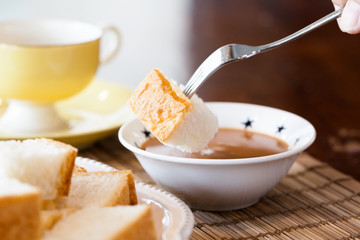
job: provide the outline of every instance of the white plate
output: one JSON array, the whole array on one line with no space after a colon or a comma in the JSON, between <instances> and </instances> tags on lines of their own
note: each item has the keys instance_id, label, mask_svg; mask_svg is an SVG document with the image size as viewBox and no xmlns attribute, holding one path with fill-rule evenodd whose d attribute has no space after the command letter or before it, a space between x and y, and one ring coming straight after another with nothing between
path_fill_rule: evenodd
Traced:
<instances>
[{"instance_id":1,"label":"white plate","mask_svg":"<svg viewBox=\"0 0 360 240\"><path fill-rule=\"evenodd\" d=\"M189 207L179 199L173 195L165 191L151 185L136 181L136 190L139 203L143 203L150 204L153 208L154 215L157 232L159 236L158 238L164 240L184 240L189 239L190 235L191 235L194 223L194 217ZM97 161L86 158L79 157L75 160L77 165L83 167L89 172L96 171L111 171L116 169Z\"/></svg>"}]
</instances>

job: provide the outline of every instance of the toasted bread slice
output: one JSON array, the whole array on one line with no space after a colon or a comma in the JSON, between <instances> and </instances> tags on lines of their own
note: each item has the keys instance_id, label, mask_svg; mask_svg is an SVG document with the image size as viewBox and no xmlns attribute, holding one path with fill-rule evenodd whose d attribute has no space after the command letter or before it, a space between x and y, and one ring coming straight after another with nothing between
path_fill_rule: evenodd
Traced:
<instances>
[{"instance_id":1,"label":"toasted bread slice","mask_svg":"<svg viewBox=\"0 0 360 240\"><path fill-rule=\"evenodd\" d=\"M193 105L189 99L171 82L157 69L150 72L137 88L129 101L130 106L147 128L162 142L166 141L191 109Z\"/></svg>"},{"instance_id":2,"label":"toasted bread slice","mask_svg":"<svg viewBox=\"0 0 360 240\"><path fill-rule=\"evenodd\" d=\"M67 195L68 193L75 159L77 155L77 149L67 144L48 139L28 139L30 140L18 141L13 140L7 141L0 141L0 177L4 177L15 178L21 181L40 188L42 192L44 200L50 200L54 199L58 196Z\"/></svg>"},{"instance_id":3,"label":"toasted bread slice","mask_svg":"<svg viewBox=\"0 0 360 240\"><path fill-rule=\"evenodd\" d=\"M44 240L53 240L57 239L66 240L84 240L82 239L92 240L153 240L157 239L151 207L148 205L137 205L135 206L122 206L98 208L86 208L78 211L62 219L49 231L45 233Z\"/></svg>"},{"instance_id":4,"label":"toasted bread slice","mask_svg":"<svg viewBox=\"0 0 360 240\"><path fill-rule=\"evenodd\" d=\"M88 207L100 207L122 205L133 205L137 203L136 193L133 176L131 170L125 170L123 171L99 172L78 172L77 174L73 175L69 194L68 196L60 197L56 200L56 204L57 208L71 208L78 209Z\"/></svg>"},{"instance_id":5,"label":"toasted bread slice","mask_svg":"<svg viewBox=\"0 0 360 240\"><path fill-rule=\"evenodd\" d=\"M41 197L41 193L40 189L21 182L15 179L0 179L0 239L5 240L30 240L37 239L40 234L40 219Z\"/></svg>"},{"instance_id":6,"label":"toasted bread slice","mask_svg":"<svg viewBox=\"0 0 360 240\"><path fill-rule=\"evenodd\" d=\"M190 99L185 96L180 89L158 70L156 69L149 73L136 89L129 101L129 105L133 111L144 124L147 129L151 131L158 140L165 144L187 152L197 152L205 148L209 142L214 136L218 129L218 124L217 117L210 111L202 100L195 95Z\"/></svg>"}]
</instances>

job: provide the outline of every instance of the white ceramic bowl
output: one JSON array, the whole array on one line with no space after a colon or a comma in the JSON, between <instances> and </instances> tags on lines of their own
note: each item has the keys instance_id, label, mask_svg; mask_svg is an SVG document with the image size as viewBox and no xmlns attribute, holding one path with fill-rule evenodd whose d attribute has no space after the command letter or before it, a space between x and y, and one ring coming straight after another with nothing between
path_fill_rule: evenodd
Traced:
<instances>
[{"instance_id":1,"label":"white ceramic bowl","mask_svg":"<svg viewBox=\"0 0 360 240\"><path fill-rule=\"evenodd\" d=\"M193 208L205 210L220 211L244 208L254 204L280 181L286 174L300 153L312 144L316 135L314 127L306 120L294 114L278 109L257 105L226 102L210 102L206 105L217 115L220 127L243 128L251 122L247 129L277 137L288 143L290 149L285 152L268 156L238 159L200 159L175 157L151 153L144 151L138 147L149 137L146 133L144 125L137 119L130 121L122 127L119 132L120 143L133 152L145 170L162 188L173 193L183 200Z\"/></svg>"}]
</instances>

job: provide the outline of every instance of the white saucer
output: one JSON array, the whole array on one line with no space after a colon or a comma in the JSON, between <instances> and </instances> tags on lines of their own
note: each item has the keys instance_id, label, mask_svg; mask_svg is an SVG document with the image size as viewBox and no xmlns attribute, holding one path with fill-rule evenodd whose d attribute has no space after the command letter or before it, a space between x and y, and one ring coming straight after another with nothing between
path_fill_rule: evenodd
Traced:
<instances>
[{"instance_id":1,"label":"white saucer","mask_svg":"<svg viewBox=\"0 0 360 240\"><path fill-rule=\"evenodd\" d=\"M71 98L56 103L56 107L60 115L69 121L70 129L57 132L50 132L46 134L36 135L13 135L5 134L0 132L0 140L35 138L42 137L50 138L67 143L79 148L83 148L94 142L107 136L117 131L124 122L134 117L130 110L126 107L126 101L130 98L132 91L112 83L98 80L94 80L87 88L77 95ZM0 100L0 118L7 108L6 102Z\"/></svg>"}]
</instances>

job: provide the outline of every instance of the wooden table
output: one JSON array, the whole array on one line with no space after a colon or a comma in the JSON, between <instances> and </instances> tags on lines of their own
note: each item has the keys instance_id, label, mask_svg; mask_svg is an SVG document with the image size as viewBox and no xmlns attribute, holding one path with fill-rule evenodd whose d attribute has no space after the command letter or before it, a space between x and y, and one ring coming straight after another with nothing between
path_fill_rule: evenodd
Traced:
<instances>
[{"instance_id":1,"label":"wooden table","mask_svg":"<svg viewBox=\"0 0 360 240\"><path fill-rule=\"evenodd\" d=\"M298 214L298 210L314 211L319 207L331 207L350 202L354 204L353 208L357 210L360 185L353 179L360 180L360 60L360 35L353 36L341 32L335 21L310 34L285 46L241 62L226 66L214 74L199 91L198 95L207 101L229 101L259 104L283 109L304 117L314 125L317 131L317 139L306 152L318 160L311 161L301 159L300 165L296 165L295 175L288 175L292 179L297 179L304 184L300 190L294 185L282 183L273 192L274 196L283 196L286 200L292 194L304 194L308 191L319 191L329 187L333 189L341 189L342 198L315 204L316 199L305 208L295 207L280 212L283 220L292 214ZM311 1L307 0L278 1L258 0L197 0L192 1L187 13L191 19L187 37L187 52L181 52L189 61L185 67L188 79L201 62L218 47L230 43L238 43L258 45L277 40L301 28L334 10L330 0ZM359 237L360 228L353 221L359 221L359 210L345 216L340 210L334 210L336 214L329 217L319 216L315 222L295 223L279 230L275 227L262 231L248 233L245 227L237 232L243 236L236 238L228 236L222 239L268 238L275 236L285 239L296 239L309 233L306 237L324 239L336 236ZM102 161L118 168L132 168L138 179L154 184L135 159L118 141L115 134L85 150L81 151L80 155ZM228 227L246 220L250 226L258 226L257 218L271 213L250 216L251 211L260 211L258 205L248 210L233 212L239 217L237 222L205 223L201 221L204 212L194 211L197 225L192 239L215 239L223 233L221 229L223 223ZM324 231L319 228L333 226L343 226L338 235L326 235L336 230ZM294 187L292 193L277 195L285 185ZM205 232L205 226L210 232L204 238L199 235ZM351 219L354 229L345 227ZM290 232L304 230L299 236ZM264 201L273 201L271 193ZM338 183L342 181L351 181L351 185ZM304 179L309 175L309 180Z\"/></svg>"},{"instance_id":2,"label":"wooden table","mask_svg":"<svg viewBox=\"0 0 360 240\"><path fill-rule=\"evenodd\" d=\"M324 162L316 159L307 154L303 153L294 164L285 178L256 204L245 209L222 212L211 212L192 209L195 220L193 231L189 240L196 240L219 239L224 240L257 239L352 239L360 239L360 182L350 176L338 171ZM119 144L116 134L98 142L92 147L80 152L81 156L95 159L118 169L131 169L135 175L137 180L153 185L157 185L146 173L132 154Z\"/></svg>"}]
</instances>

